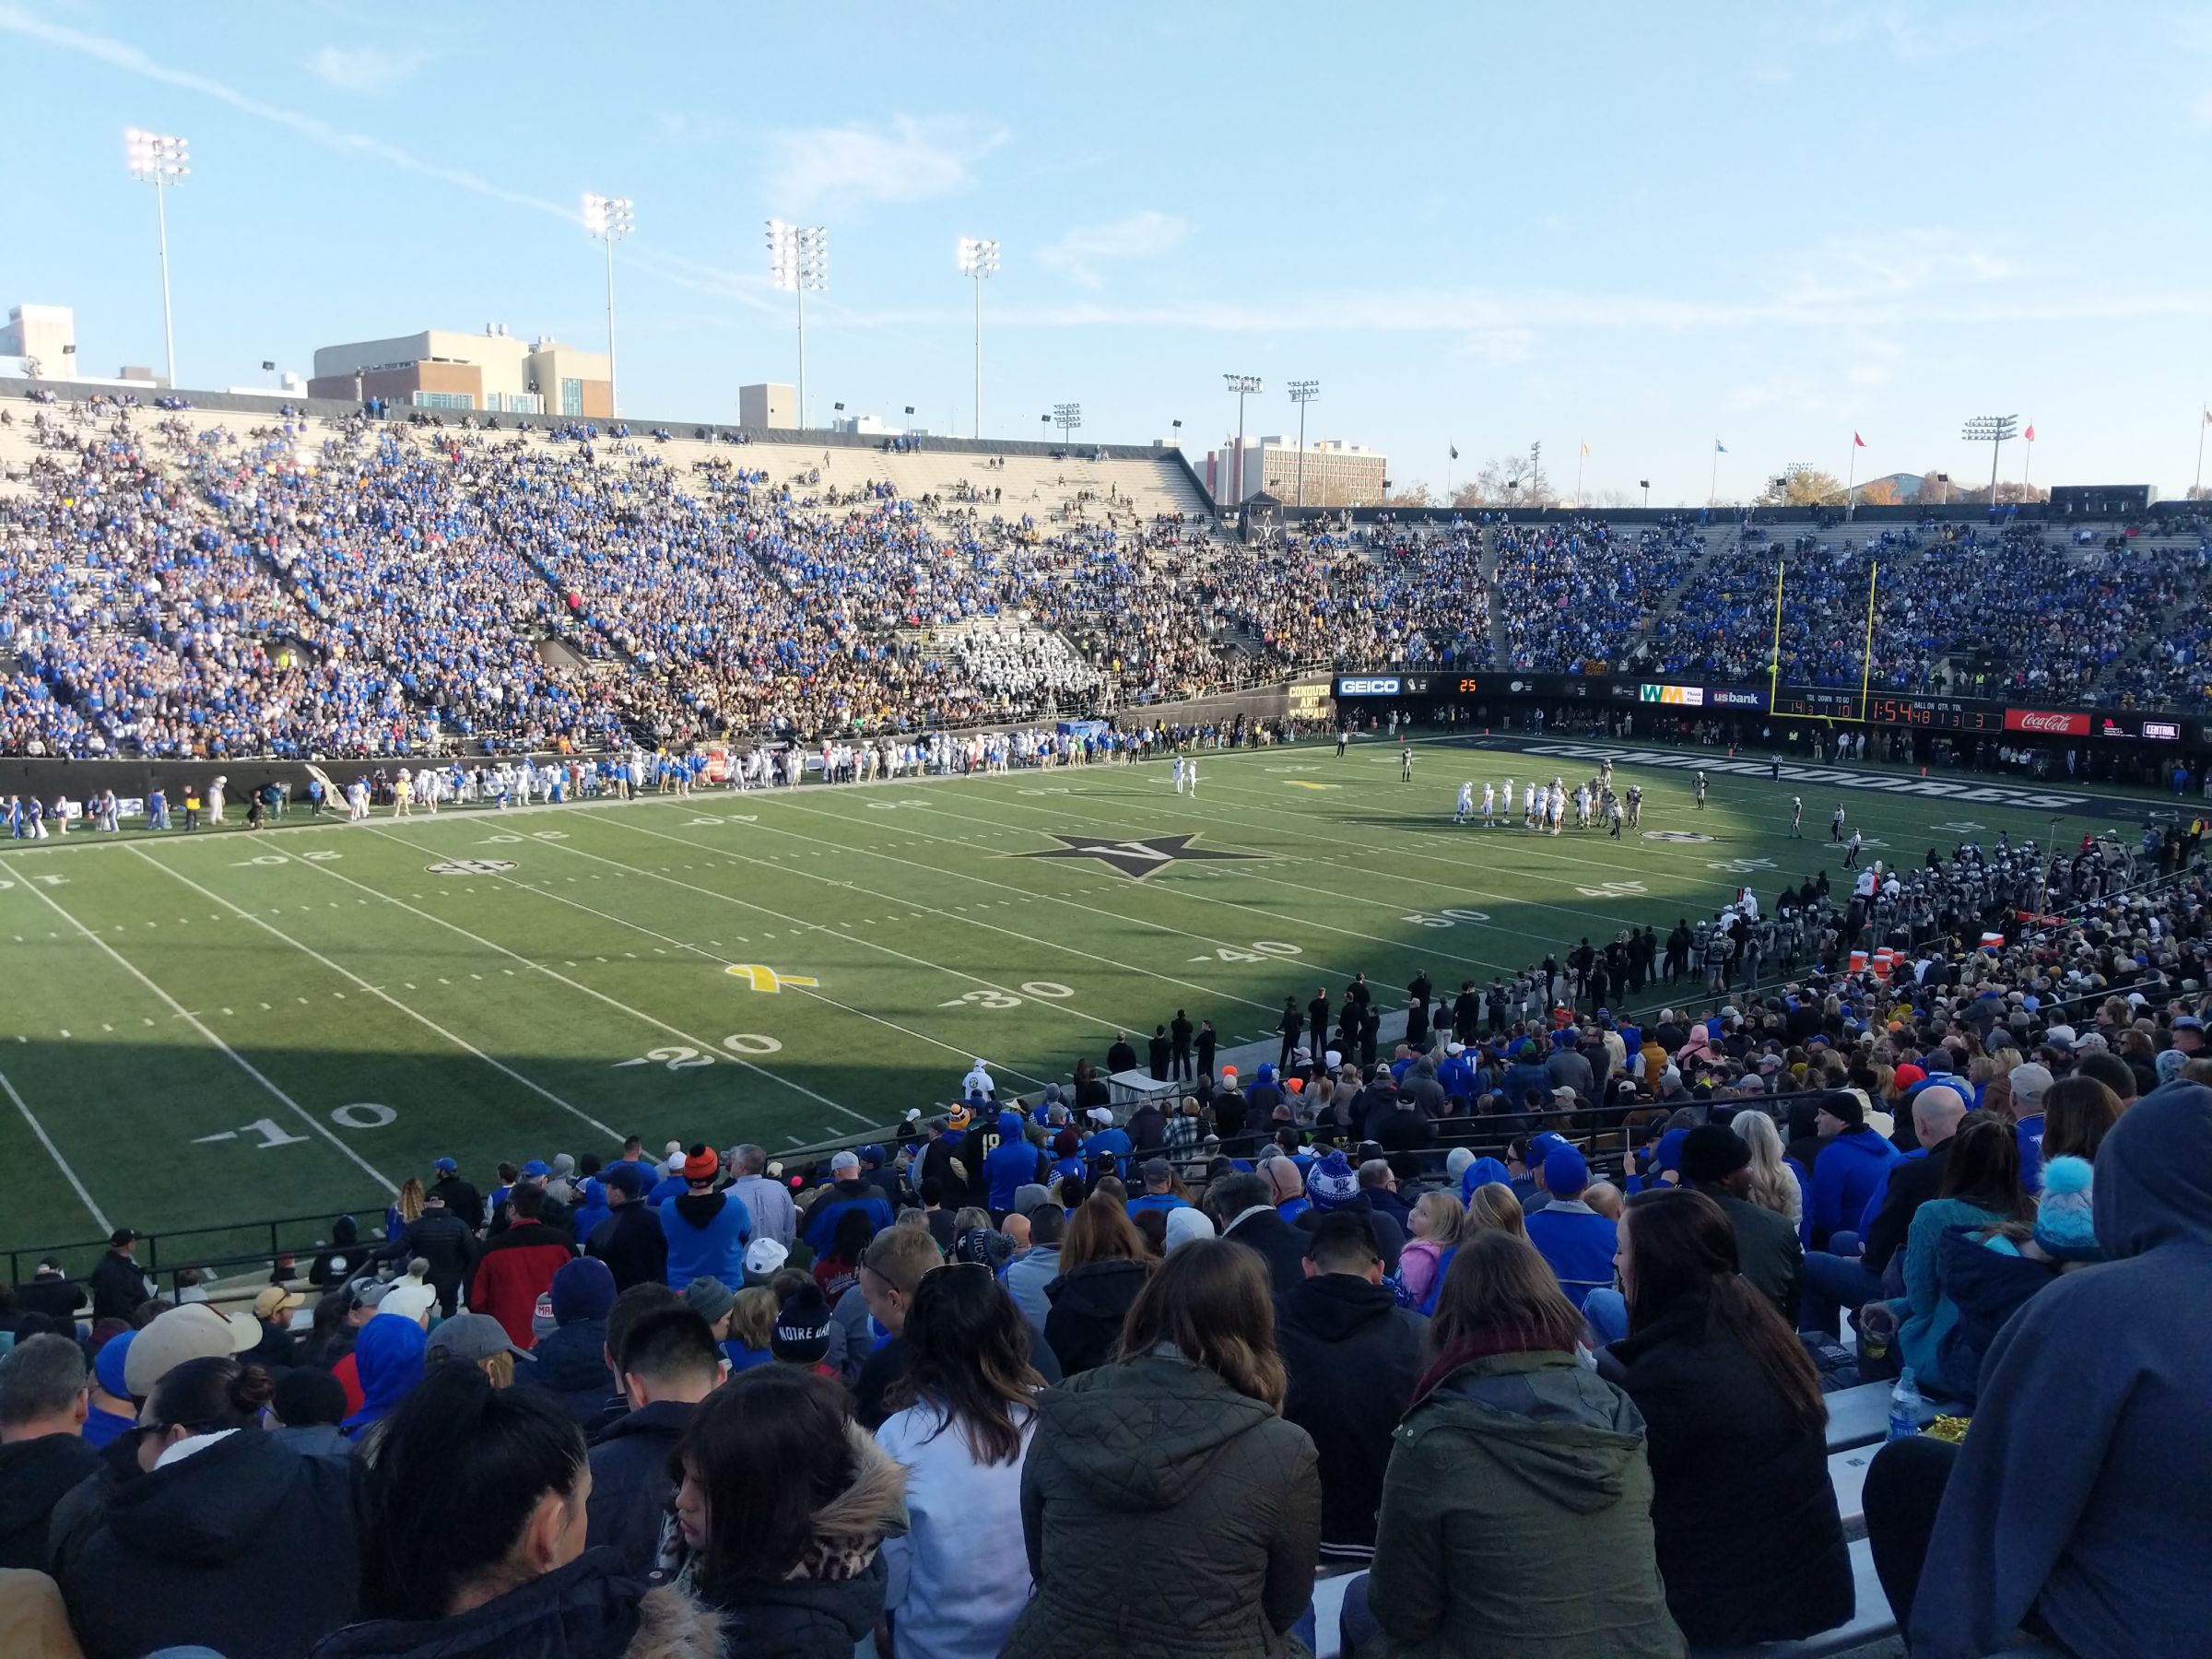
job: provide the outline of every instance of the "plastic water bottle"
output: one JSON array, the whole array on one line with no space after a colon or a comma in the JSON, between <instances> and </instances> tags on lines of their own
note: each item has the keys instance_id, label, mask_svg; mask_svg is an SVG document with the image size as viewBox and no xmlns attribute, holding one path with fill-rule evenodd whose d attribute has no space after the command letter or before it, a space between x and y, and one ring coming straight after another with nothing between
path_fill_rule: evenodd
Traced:
<instances>
[{"instance_id":1,"label":"plastic water bottle","mask_svg":"<svg viewBox=\"0 0 2212 1659\"><path fill-rule=\"evenodd\" d=\"M1888 1439L1891 1441L1914 1437L1919 1433L1922 1416L1922 1397L1912 1369L1907 1367L1902 1371L1892 1394L1888 1417Z\"/></svg>"}]
</instances>

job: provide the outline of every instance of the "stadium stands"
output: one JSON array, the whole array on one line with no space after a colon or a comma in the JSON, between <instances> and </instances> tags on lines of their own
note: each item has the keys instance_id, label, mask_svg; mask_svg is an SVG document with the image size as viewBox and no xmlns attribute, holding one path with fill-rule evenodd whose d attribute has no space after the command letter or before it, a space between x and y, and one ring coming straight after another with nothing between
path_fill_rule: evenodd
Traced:
<instances>
[{"instance_id":1,"label":"stadium stands","mask_svg":"<svg viewBox=\"0 0 2212 1659\"><path fill-rule=\"evenodd\" d=\"M1795 685L1857 684L1868 572L1880 564L1872 684L1885 689L1979 688L2035 699L2182 706L2198 700L2212 541L2201 532L2078 547L2040 524L1835 526L1794 535L1677 516L1637 527L1599 519L1334 524L1238 541L1220 531L1173 459L753 442L592 429L470 425L0 400L0 751L83 756L406 755L682 745L722 733L803 738L1030 720L1197 695L1332 666L1406 665L1557 671L1599 663L1719 679L1763 678L1770 662L1775 560L1783 559L1783 676Z\"/></svg>"}]
</instances>

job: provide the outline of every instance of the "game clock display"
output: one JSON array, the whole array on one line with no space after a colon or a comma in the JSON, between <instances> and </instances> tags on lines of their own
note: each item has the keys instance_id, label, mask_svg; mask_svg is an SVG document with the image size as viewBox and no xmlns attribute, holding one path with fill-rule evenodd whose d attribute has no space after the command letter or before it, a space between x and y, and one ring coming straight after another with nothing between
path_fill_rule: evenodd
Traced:
<instances>
[{"instance_id":1,"label":"game clock display","mask_svg":"<svg viewBox=\"0 0 2212 1659\"><path fill-rule=\"evenodd\" d=\"M1867 717L1870 723L1900 724L1942 730L1971 732L2004 730L2002 711L1993 712L1951 700L1877 695L1869 699Z\"/></svg>"}]
</instances>

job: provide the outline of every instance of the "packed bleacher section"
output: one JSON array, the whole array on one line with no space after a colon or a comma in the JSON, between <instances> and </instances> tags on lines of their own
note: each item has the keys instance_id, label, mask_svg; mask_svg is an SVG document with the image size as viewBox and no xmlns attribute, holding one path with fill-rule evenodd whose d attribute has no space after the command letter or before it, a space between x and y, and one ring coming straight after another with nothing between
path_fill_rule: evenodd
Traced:
<instances>
[{"instance_id":1,"label":"packed bleacher section","mask_svg":"<svg viewBox=\"0 0 2212 1659\"><path fill-rule=\"evenodd\" d=\"M1653 616L1640 653L1657 673L1751 681L1769 671L1774 644L1775 567L1783 562L1781 665L1784 684L1856 686L1863 674L1869 576L1876 578L1871 684L1879 689L1960 691L1972 673L1980 694L2063 702L2134 700L2138 706L2183 706L2203 700L2196 655L2207 634L2195 617L2212 572L2212 544L2199 532L2161 543L2121 537L2115 546L2075 546L2057 529L2013 523L1831 529L1779 541L1767 529L1741 532L1705 562L1673 608Z\"/></svg>"},{"instance_id":2,"label":"packed bleacher section","mask_svg":"<svg viewBox=\"0 0 2212 1659\"><path fill-rule=\"evenodd\" d=\"M495 1171L439 1159L365 1227L341 1218L312 1257L251 1266L234 1292L171 1265L157 1296L125 1230L80 1281L46 1266L0 1302L0 1630L44 1630L14 1651L122 1659L191 1642L225 1656L848 1654L878 1631L892 1653L1832 1653L1902 1630L1917 1654L2199 1652L2199 1569L2212 1529L2181 1469L2202 1462L2212 1253L2212 1064L2202 1017L2212 971L2212 892L2197 842L2179 830L2140 849L1956 848L1896 883L1874 867L1841 913L1807 886L1739 899L1700 928L1708 943L1804 909L1820 919L1759 964L1677 951L1606 982L1604 952L1559 951L1527 1000L1410 982L1403 1041L1378 1042L1382 986L1287 1010L1274 1060L1189 1053L1186 1025L1143 1061L1125 1037L1038 1099L1002 1096L984 1064L872 1144L801 1164L677 1138L582 1154L524 1146ZM1102 1561L1145 1563L1140 1594L1100 1594Z\"/></svg>"},{"instance_id":3,"label":"packed bleacher section","mask_svg":"<svg viewBox=\"0 0 2212 1659\"><path fill-rule=\"evenodd\" d=\"M1618 530L1600 519L1502 525L1494 533L1500 605L1504 619L1511 668L1566 672L1584 662L1618 662L1648 617L1660 613L1704 549L1705 536L1686 516L1654 528Z\"/></svg>"},{"instance_id":4,"label":"packed bleacher section","mask_svg":"<svg viewBox=\"0 0 2212 1659\"><path fill-rule=\"evenodd\" d=\"M9 477L0 495L1 665L7 667L0 740L11 753L409 755L678 744L722 734L794 737L975 725L1178 698L1280 677L1312 642L1311 609L1198 519L1161 463L1078 464L959 459L979 477L946 488L919 454L735 446L570 424L543 432L442 423L166 415L108 403L10 407L0 433ZM978 621L1029 629L1022 658L955 643ZM930 486L903 489L877 466Z\"/></svg>"},{"instance_id":5,"label":"packed bleacher section","mask_svg":"<svg viewBox=\"0 0 2212 1659\"><path fill-rule=\"evenodd\" d=\"M1215 527L1166 462L932 456L922 447L813 452L592 426L503 430L417 415L401 422L153 411L105 400L0 409L0 749L60 755L350 756L678 746L720 735L785 737L975 726L1178 699L1317 669L1396 664L1559 671L1596 663L1737 681L1764 677L1771 655L1775 562L1784 560L1781 673L1791 684L1857 684L1868 573L1880 564L1871 679L1877 688L2179 706L2200 701L2212 544L2199 525L2158 537L2096 536L2029 523L1827 526L1778 542L1772 529L1685 514L1648 527L1477 513L1445 524L1326 524L1236 540Z\"/></svg>"}]
</instances>

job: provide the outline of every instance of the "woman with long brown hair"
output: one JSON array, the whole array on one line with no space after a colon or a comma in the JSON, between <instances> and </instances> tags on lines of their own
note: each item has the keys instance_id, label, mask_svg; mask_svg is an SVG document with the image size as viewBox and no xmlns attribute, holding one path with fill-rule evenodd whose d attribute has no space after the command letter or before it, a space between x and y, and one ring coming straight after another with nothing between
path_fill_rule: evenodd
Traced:
<instances>
[{"instance_id":1,"label":"woman with long brown hair","mask_svg":"<svg viewBox=\"0 0 2212 1659\"><path fill-rule=\"evenodd\" d=\"M1952 1140L1938 1197L1921 1205L1909 1226L1903 1265L1904 1297L1866 1305L1860 1313L1860 1332L1893 1327L1902 1365L1913 1371L1924 1393L1944 1393L1941 1351L1959 1317L1958 1303L1945 1292L1940 1265L1940 1241L1947 1229L1985 1229L2030 1219L2034 1204L2022 1184L2020 1156L2015 1127L2008 1116L1983 1110L1967 1115Z\"/></svg>"},{"instance_id":2,"label":"woman with long brown hair","mask_svg":"<svg viewBox=\"0 0 2212 1659\"><path fill-rule=\"evenodd\" d=\"M877 1431L877 1442L906 1470L907 1534L884 1546L890 1565L893 1652L897 1659L982 1659L999 1653L1032 1587L1021 1532L1020 1469L1036 1424L1034 1399L1045 1383L1031 1363L1028 1321L986 1265L966 1262L925 1272L911 1298L901 1333L909 1356L908 1369L885 1394L889 1415Z\"/></svg>"},{"instance_id":3,"label":"woman with long brown hair","mask_svg":"<svg viewBox=\"0 0 2212 1659\"><path fill-rule=\"evenodd\" d=\"M1629 1335L1600 1354L1599 1375L1623 1388L1642 1414L1653 1488L1652 1523L1669 1611L1691 1645L1726 1647L1803 1638L1849 1619L1855 1601L1850 1561L1826 1465L1826 1411L1816 1371L1804 1347L1775 1309L1739 1272L1735 1232L1725 1211L1703 1193L1685 1189L1640 1193L1625 1208L1618 1265L1629 1315Z\"/></svg>"},{"instance_id":4,"label":"woman with long brown hair","mask_svg":"<svg viewBox=\"0 0 2212 1659\"><path fill-rule=\"evenodd\" d=\"M2046 1092L2043 1102L2044 1124L2041 1140L2041 1159L2045 1162L2064 1155L2079 1158L2093 1164L2097 1149L2109 1131L2118 1122L2124 1107L2120 1096L2109 1086L2090 1077L2077 1076L2056 1080Z\"/></svg>"},{"instance_id":5,"label":"woman with long brown hair","mask_svg":"<svg viewBox=\"0 0 2212 1659\"><path fill-rule=\"evenodd\" d=\"M1060 1251L1061 1275L1044 1288L1050 1305L1043 1335L1068 1378L1109 1360L1126 1318L1157 1259L1118 1200L1100 1192L1079 1205L1069 1218Z\"/></svg>"},{"instance_id":6,"label":"woman with long brown hair","mask_svg":"<svg viewBox=\"0 0 2212 1659\"><path fill-rule=\"evenodd\" d=\"M1523 1238L1493 1230L1465 1236L1446 1273L1430 1333L1436 1355L1400 1428L1385 1477L1371 1573L1347 1590L1343 1649L1368 1658L1450 1653L1466 1659L1567 1659L1601 1653L1614 1659L1679 1659L1684 1642L1667 1610L1653 1547L1651 1479L1640 1416L1624 1393L1579 1363L1583 1320L1540 1254Z\"/></svg>"},{"instance_id":7,"label":"woman with long brown hair","mask_svg":"<svg viewBox=\"0 0 2212 1659\"><path fill-rule=\"evenodd\" d=\"M1009 1659L1280 1659L1290 1630L1309 1606L1321 1528L1317 1454L1308 1434L1278 1415L1288 1382L1276 1347L1271 1280L1258 1254L1228 1240L1197 1239L1176 1249L1151 1277L1130 1311L1115 1359L1037 1397L1041 1423L1021 1471L1021 1510L1029 1564L1038 1588L1003 1650ZM1112 1575L1137 1563L1148 1566L1142 1594L1120 1594Z\"/></svg>"}]
</instances>

